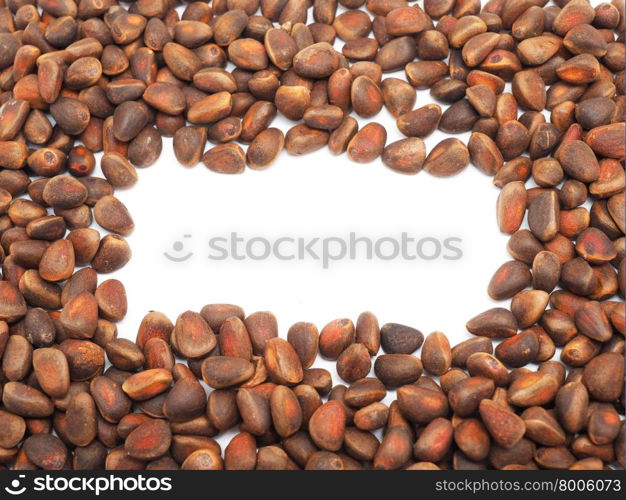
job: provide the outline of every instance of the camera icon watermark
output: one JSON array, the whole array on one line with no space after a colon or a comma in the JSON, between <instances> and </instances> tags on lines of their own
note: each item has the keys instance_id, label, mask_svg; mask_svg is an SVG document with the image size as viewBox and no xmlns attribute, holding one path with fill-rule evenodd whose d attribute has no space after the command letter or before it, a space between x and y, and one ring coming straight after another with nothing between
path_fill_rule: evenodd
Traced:
<instances>
[{"instance_id":1,"label":"camera icon watermark","mask_svg":"<svg viewBox=\"0 0 626 500\"><path fill-rule=\"evenodd\" d=\"M173 262L180 263L184 262L188 260L193 257L194 253L190 251L186 251L185 246L185 240L192 238L192 235L188 234L184 234L182 240L177 240L172 243L171 250L172 254L170 254L170 251L162 252L165 258Z\"/></svg>"},{"instance_id":2,"label":"camera icon watermark","mask_svg":"<svg viewBox=\"0 0 626 500\"><path fill-rule=\"evenodd\" d=\"M22 474L17 477L19 478L11 480L11 484L3 489L8 493L13 496L18 496L26 492L27 490L26 486L22 486L21 480L25 479L25 475Z\"/></svg>"}]
</instances>

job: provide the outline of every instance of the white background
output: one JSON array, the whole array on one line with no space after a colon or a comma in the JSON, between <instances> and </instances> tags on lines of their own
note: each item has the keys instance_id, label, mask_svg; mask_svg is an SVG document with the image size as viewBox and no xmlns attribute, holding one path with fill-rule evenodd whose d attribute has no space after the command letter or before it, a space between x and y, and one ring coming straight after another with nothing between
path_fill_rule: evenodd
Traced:
<instances>
[{"instance_id":1,"label":"white background","mask_svg":"<svg viewBox=\"0 0 626 500\"><path fill-rule=\"evenodd\" d=\"M495 217L495 205L499 190L492 185L492 180L470 165L456 177L440 179L423 172L411 177L387 169L379 159L367 165L351 163L346 156L332 157L326 148L298 158L283 152L275 164L263 171L246 170L244 174L231 176L211 172L202 163L191 169L180 166L172 153L171 140L166 139L162 156L156 165L139 171L140 181L130 192L117 191L117 196L127 205L137 225L129 240L134 255L129 265L113 276L126 283L130 312L120 326L120 335L132 339L142 318L149 310L159 310L174 320L183 310L198 310L207 303L223 302L240 304L247 313L269 309L276 314L282 334L296 321L311 321L321 327L332 319L347 317L355 321L360 311L372 310L382 322L399 322L416 327L426 334L434 330L444 331L454 343L466 338L465 321L495 304L486 294L486 286L494 270L509 258L506 248L507 236L499 233ZM229 235L233 230L246 237L260 236L273 240L279 237L346 237L351 232L376 239L406 232L413 237L459 237L464 254L461 260L347 260L331 263L330 269L323 269L321 262L268 260L222 261L209 260L209 238ZM377 118L388 130L389 142L402 138L391 116L384 111ZM184 255L190 250L195 254L184 263L171 262L163 254ZM446 135L436 132L426 140L429 149ZM416 107L431 102L427 92L420 92ZM186 248L178 253L172 249L175 241L183 241ZM274 125L286 130L288 121L279 117Z\"/></svg>"}]
</instances>

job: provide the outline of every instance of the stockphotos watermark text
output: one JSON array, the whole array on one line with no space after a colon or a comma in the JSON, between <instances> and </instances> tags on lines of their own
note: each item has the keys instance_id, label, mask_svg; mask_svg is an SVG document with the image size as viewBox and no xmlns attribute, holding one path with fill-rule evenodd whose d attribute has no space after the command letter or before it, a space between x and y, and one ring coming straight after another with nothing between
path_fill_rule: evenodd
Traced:
<instances>
[{"instance_id":1,"label":"stockphotos watermark text","mask_svg":"<svg viewBox=\"0 0 626 500\"><path fill-rule=\"evenodd\" d=\"M193 234L186 234L176 239L163 254L168 261L180 263L186 262L198 255L213 261L224 261L228 260L241 261L265 261L270 259L282 261L317 261L325 269L329 269L333 263L347 260L388 261L400 260L411 261L432 261L442 259L448 261L455 261L463 258L462 238L457 236L440 237L430 236L415 236L405 232L387 236L373 237L352 232L342 236L314 236L310 237L292 236L281 236L270 238L262 236L249 236L233 232L211 237L206 241L206 246L197 251Z\"/></svg>"},{"instance_id":2,"label":"stockphotos watermark text","mask_svg":"<svg viewBox=\"0 0 626 500\"><path fill-rule=\"evenodd\" d=\"M92 477L70 477L45 475L34 477L29 485L25 475L21 474L16 478L12 479L8 486L4 487L4 491L13 497L17 497L30 492L75 492L92 493L98 496L104 492L168 492L172 490L172 479L167 477L153 477L140 475L127 477L122 477L111 475Z\"/></svg>"}]
</instances>

